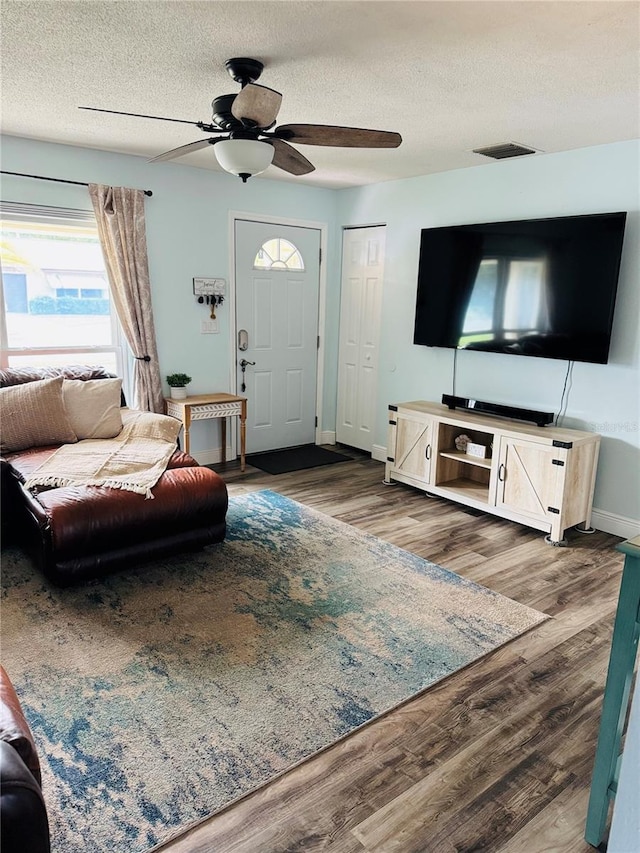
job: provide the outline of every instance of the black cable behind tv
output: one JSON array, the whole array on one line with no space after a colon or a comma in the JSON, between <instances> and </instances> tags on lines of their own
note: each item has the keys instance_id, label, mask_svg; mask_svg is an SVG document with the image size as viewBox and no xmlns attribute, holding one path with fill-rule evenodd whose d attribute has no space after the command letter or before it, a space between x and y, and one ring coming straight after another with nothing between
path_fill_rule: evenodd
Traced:
<instances>
[{"instance_id":1,"label":"black cable behind tv","mask_svg":"<svg viewBox=\"0 0 640 853\"><path fill-rule=\"evenodd\" d=\"M459 408L483 414L500 416L523 421L531 421L540 427L552 424L554 419L554 414L550 413L503 405L445 394L442 395L442 403L453 409Z\"/></svg>"}]
</instances>

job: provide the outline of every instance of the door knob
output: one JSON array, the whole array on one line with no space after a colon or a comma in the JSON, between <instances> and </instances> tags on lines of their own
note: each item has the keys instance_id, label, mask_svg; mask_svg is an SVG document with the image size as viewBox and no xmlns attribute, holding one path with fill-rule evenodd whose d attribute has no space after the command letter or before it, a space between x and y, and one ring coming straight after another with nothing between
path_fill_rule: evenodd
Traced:
<instances>
[{"instance_id":1,"label":"door knob","mask_svg":"<svg viewBox=\"0 0 640 853\"><path fill-rule=\"evenodd\" d=\"M246 368L249 365L255 366L255 362L247 360L243 358L239 363L241 370L242 376L241 390L243 394L246 390L245 374Z\"/></svg>"}]
</instances>

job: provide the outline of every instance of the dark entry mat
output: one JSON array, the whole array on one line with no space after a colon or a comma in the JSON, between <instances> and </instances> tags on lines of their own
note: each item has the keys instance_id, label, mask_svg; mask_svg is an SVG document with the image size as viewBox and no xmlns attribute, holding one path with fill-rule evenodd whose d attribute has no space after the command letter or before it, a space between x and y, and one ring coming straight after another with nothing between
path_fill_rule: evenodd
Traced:
<instances>
[{"instance_id":1,"label":"dark entry mat","mask_svg":"<svg viewBox=\"0 0 640 853\"><path fill-rule=\"evenodd\" d=\"M254 467L274 475L347 461L352 461L352 457L314 445L302 446L275 451L254 454L246 456L246 463Z\"/></svg>"}]
</instances>

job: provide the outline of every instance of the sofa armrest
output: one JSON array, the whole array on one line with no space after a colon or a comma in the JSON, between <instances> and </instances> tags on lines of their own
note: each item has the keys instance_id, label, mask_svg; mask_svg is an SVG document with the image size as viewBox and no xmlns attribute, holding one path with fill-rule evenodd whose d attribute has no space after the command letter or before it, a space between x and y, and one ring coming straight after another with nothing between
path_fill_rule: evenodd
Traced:
<instances>
[{"instance_id":1,"label":"sofa armrest","mask_svg":"<svg viewBox=\"0 0 640 853\"><path fill-rule=\"evenodd\" d=\"M3 853L50 853L50 838L46 808L41 789L40 764L32 734L22 710L18 696L4 668L0 665L0 835Z\"/></svg>"},{"instance_id":2,"label":"sofa armrest","mask_svg":"<svg viewBox=\"0 0 640 853\"><path fill-rule=\"evenodd\" d=\"M4 668L0 665L0 741L9 743L19 755L39 786L41 782L40 764L34 739L21 707L19 699L13 686Z\"/></svg>"},{"instance_id":3,"label":"sofa armrest","mask_svg":"<svg viewBox=\"0 0 640 853\"><path fill-rule=\"evenodd\" d=\"M0 835L2 842L2 853L50 853L50 836L46 808L40 787L18 753L11 744L3 740L0 743Z\"/></svg>"},{"instance_id":4,"label":"sofa armrest","mask_svg":"<svg viewBox=\"0 0 640 853\"><path fill-rule=\"evenodd\" d=\"M179 449L177 449L173 454L168 463L168 469L182 468L187 467L200 467L199 463L189 454Z\"/></svg>"}]
</instances>

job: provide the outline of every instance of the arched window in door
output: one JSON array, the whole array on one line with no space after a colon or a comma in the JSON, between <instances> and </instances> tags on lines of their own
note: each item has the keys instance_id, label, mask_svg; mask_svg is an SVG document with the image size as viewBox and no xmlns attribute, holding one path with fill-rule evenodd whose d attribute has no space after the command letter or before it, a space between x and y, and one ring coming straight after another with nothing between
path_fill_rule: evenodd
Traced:
<instances>
[{"instance_id":1,"label":"arched window in door","mask_svg":"<svg viewBox=\"0 0 640 853\"><path fill-rule=\"evenodd\" d=\"M304 263L301 254L294 244L283 238L273 238L266 241L260 248L254 260L253 268L259 270L305 270Z\"/></svg>"}]
</instances>

